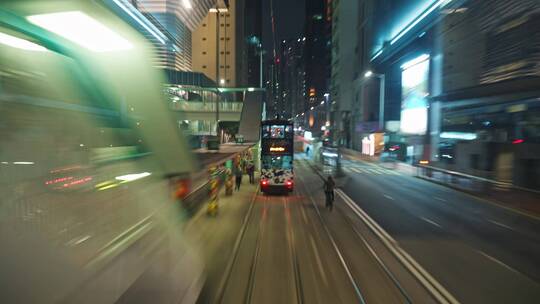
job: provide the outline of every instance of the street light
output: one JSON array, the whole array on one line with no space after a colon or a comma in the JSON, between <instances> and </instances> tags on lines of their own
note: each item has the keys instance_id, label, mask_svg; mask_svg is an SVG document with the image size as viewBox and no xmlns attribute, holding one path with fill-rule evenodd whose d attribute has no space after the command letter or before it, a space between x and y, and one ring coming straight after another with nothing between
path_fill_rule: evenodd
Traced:
<instances>
[{"instance_id":1,"label":"street light","mask_svg":"<svg viewBox=\"0 0 540 304\"><path fill-rule=\"evenodd\" d=\"M376 77L380 79L380 83L379 102L379 129L384 132L384 114L385 92L385 75L383 74L376 74L371 71L371 70L367 70L364 75L365 79L368 79L372 77Z\"/></svg>"}]
</instances>

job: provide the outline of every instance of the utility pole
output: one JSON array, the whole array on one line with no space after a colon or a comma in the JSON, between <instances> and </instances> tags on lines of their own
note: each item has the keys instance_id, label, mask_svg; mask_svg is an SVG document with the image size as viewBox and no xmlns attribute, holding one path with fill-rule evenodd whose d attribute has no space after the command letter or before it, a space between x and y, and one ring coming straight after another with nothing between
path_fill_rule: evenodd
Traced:
<instances>
[{"instance_id":1,"label":"utility pole","mask_svg":"<svg viewBox=\"0 0 540 304\"><path fill-rule=\"evenodd\" d=\"M221 97L221 93L219 90L220 84L221 86L220 75L220 21L220 17L219 19L220 14L219 11L216 11L216 81L218 88L218 89L215 107L216 105L216 136L219 136L219 101Z\"/></svg>"},{"instance_id":2,"label":"utility pole","mask_svg":"<svg viewBox=\"0 0 540 304\"><path fill-rule=\"evenodd\" d=\"M263 88L263 53L262 44L260 43L258 44L259 50L259 55L260 59L259 66L260 71L259 87L262 88Z\"/></svg>"}]
</instances>

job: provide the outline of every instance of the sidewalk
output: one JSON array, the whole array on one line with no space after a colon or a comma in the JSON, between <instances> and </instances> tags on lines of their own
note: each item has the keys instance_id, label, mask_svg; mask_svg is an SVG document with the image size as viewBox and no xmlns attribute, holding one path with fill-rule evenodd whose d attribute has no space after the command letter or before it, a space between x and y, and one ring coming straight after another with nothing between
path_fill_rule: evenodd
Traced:
<instances>
[{"instance_id":1,"label":"sidewalk","mask_svg":"<svg viewBox=\"0 0 540 304\"><path fill-rule=\"evenodd\" d=\"M211 299L218 287L221 274L226 267L233 250L234 244L245 216L254 198L259 186L259 179L257 173L255 184L249 184L249 179L248 175L243 175L240 191L234 191L232 196L225 196L224 186L220 191L219 196L219 210L216 216L208 216L206 213L206 207L207 201L200 204L202 206L194 216L190 218L184 227L185 234L199 247L199 252L203 257L205 262L207 279L200 297L198 303L212 303L214 299Z\"/></svg>"}]
</instances>

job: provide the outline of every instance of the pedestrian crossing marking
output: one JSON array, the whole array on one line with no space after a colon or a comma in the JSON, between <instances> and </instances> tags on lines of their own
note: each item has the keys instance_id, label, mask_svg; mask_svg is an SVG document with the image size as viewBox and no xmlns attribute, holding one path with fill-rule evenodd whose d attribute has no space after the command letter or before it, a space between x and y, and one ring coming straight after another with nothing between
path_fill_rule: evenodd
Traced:
<instances>
[{"instance_id":1,"label":"pedestrian crossing marking","mask_svg":"<svg viewBox=\"0 0 540 304\"><path fill-rule=\"evenodd\" d=\"M370 168L360 167L348 166L350 167L345 167L343 168L345 172L352 173L366 174L385 175L400 175L397 172L383 168Z\"/></svg>"}]
</instances>

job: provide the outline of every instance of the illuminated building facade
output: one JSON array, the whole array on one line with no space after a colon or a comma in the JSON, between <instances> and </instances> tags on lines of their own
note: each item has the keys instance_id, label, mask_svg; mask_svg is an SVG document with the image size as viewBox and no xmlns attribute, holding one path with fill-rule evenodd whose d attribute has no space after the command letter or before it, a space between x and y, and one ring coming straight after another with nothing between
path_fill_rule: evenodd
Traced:
<instances>
[{"instance_id":1,"label":"illuminated building facade","mask_svg":"<svg viewBox=\"0 0 540 304\"><path fill-rule=\"evenodd\" d=\"M540 188L540 152L537 147L540 140L539 108L538 104L540 77L538 66L540 38L539 29L540 3L525 0L463 1L434 0L426 1L362 1L340 0L334 12L334 28L338 41L353 34L342 27L347 18L358 20L356 41L352 43L333 43L332 95L338 105L333 115L336 121L350 113L350 125L341 124L341 131L351 133L350 141L342 138L341 144L360 150L364 139L371 134L384 132L385 146L393 149L392 153L397 159L411 163L426 161L438 166L508 182L535 189ZM344 69L349 62L353 62L355 67L353 86L343 85ZM358 5L357 16L346 16L344 8L354 3ZM348 59L355 56L355 62Z\"/></svg>"}]
</instances>

